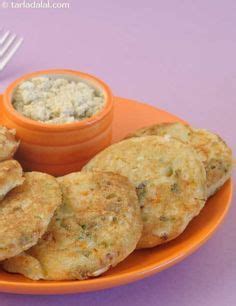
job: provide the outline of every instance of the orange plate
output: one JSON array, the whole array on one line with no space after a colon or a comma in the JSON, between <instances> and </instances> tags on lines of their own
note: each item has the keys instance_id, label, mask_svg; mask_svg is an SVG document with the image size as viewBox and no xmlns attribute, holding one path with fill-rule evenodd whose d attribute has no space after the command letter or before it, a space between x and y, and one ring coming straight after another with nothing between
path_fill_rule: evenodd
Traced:
<instances>
[{"instance_id":1,"label":"orange plate","mask_svg":"<svg viewBox=\"0 0 236 306\"><path fill-rule=\"evenodd\" d=\"M193 220L183 234L177 239L162 246L150 249L136 251L132 254L123 262L100 277L83 281L32 281L19 275L9 274L0 270L0 291L25 294L60 294L93 291L117 286L135 281L159 272L173 265L182 260L193 252L205 242L215 231L223 220L229 208L232 194L232 182L228 181L220 191L216 195L209 199L206 205L198 217ZM127 134L132 131L143 126L164 121L181 121L180 119L166 112L147 105L133 101L120 98L116 98L115 105L115 112L113 138L114 142L122 138Z\"/></svg>"}]
</instances>

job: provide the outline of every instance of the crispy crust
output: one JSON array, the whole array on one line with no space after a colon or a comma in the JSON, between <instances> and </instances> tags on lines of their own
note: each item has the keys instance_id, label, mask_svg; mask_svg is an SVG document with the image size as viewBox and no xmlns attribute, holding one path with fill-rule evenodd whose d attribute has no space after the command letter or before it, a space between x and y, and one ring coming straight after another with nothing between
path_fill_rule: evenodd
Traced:
<instances>
[{"instance_id":1,"label":"crispy crust","mask_svg":"<svg viewBox=\"0 0 236 306\"><path fill-rule=\"evenodd\" d=\"M99 170L104 171L112 171L128 177L130 181L136 188L141 208L144 226L142 235L137 248L153 247L173 239L181 234L193 217L197 215L205 204L205 191L206 177L205 170L195 151L191 147L173 139L168 139L156 136L146 136L144 137L134 138L128 139L116 144L112 145L96 156L84 167L83 171Z\"/></svg>"},{"instance_id":2,"label":"crispy crust","mask_svg":"<svg viewBox=\"0 0 236 306\"><path fill-rule=\"evenodd\" d=\"M21 167L19 163L15 160L10 160L6 161L0 162L0 200L2 200L8 192L17 186L21 185L24 181L22 168Z\"/></svg>"},{"instance_id":3,"label":"crispy crust","mask_svg":"<svg viewBox=\"0 0 236 306\"><path fill-rule=\"evenodd\" d=\"M207 193L208 197L214 194L230 177L232 175L233 163L232 151L222 139L217 135L202 129L193 129L193 135L190 143L199 155L201 160L205 166L207 178Z\"/></svg>"},{"instance_id":4,"label":"crispy crust","mask_svg":"<svg viewBox=\"0 0 236 306\"><path fill-rule=\"evenodd\" d=\"M62 188L63 196L63 204L56 212L47 231L37 245L20 255L4 262L4 268L10 272L17 272L33 279L64 280L75 279L83 279L98 276L117 264L125 258L134 250L142 232L142 224L139 205L136 193L134 188L125 177L111 173L107 173L96 172L92 173L73 173L58 179Z\"/></svg>"},{"instance_id":5,"label":"crispy crust","mask_svg":"<svg viewBox=\"0 0 236 306\"><path fill-rule=\"evenodd\" d=\"M222 139L217 135L206 130L200 129L195 129L183 124L179 123L165 123L161 124L158 124L140 129L133 133L127 136L126 138L138 137L148 135L155 135L160 136L171 137L181 141L192 146L197 152L206 169L207 181L207 195L208 197L214 194L230 177L232 173L233 163L232 151Z\"/></svg>"},{"instance_id":6,"label":"crispy crust","mask_svg":"<svg viewBox=\"0 0 236 306\"><path fill-rule=\"evenodd\" d=\"M25 173L25 180L23 184L10 191L0 203L0 261L17 255L37 243L38 240L45 232L52 216L55 210L61 203L61 190L55 178L49 175L37 172L33 172L29 173Z\"/></svg>"},{"instance_id":7,"label":"crispy crust","mask_svg":"<svg viewBox=\"0 0 236 306\"><path fill-rule=\"evenodd\" d=\"M6 127L0 126L0 161L11 159L16 151L19 145L19 141L16 140L15 135L15 130L11 129L7 129Z\"/></svg>"}]
</instances>

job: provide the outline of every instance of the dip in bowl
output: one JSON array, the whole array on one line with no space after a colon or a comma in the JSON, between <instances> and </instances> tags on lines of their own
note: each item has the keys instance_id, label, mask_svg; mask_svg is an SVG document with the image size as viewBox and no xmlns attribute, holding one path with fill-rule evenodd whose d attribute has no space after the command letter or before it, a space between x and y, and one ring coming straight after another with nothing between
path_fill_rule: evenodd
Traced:
<instances>
[{"instance_id":1,"label":"dip in bowl","mask_svg":"<svg viewBox=\"0 0 236 306\"><path fill-rule=\"evenodd\" d=\"M0 124L16 129L17 136L21 141L16 157L21 163L24 169L28 171L34 170L46 172L55 175L63 175L70 172L80 170L83 165L97 153L109 145L111 141L112 131L113 107L113 97L110 89L104 82L93 76L81 72L69 70L47 70L28 74L14 81L6 90L3 96L3 103L1 107Z\"/></svg>"}]
</instances>

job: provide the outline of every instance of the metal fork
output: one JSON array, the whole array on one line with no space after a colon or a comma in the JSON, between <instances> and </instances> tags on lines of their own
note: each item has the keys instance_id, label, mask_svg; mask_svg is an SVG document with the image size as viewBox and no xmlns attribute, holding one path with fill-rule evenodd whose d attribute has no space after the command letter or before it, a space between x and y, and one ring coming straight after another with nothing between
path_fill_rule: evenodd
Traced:
<instances>
[{"instance_id":1,"label":"metal fork","mask_svg":"<svg viewBox=\"0 0 236 306\"><path fill-rule=\"evenodd\" d=\"M21 37L17 37L17 35L13 33L11 33L8 29L7 31L2 29L0 31L0 71L2 71L12 58L21 45L23 41L23 38Z\"/></svg>"}]
</instances>

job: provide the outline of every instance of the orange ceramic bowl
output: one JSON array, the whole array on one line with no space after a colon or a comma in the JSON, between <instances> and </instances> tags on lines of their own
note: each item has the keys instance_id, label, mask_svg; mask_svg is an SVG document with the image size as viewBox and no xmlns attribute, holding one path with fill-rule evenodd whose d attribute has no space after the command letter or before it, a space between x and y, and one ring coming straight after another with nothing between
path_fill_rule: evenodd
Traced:
<instances>
[{"instance_id":1,"label":"orange ceramic bowl","mask_svg":"<svg viewBox=\"0 0 236 306\"><path fill-rule=\"evenodd\" d=\"M93 76L81 72L69 70L47 70L28 74L14 81L6 90L3 96L3 102L1 108L0 124L10 128L16 129L18 138L22 140L18 151L16 157L21 163L25 171L33 170L45 172L55 175L63 175L75 171L80 170L85 163L94 155L109 145L111 141L112 131L113 109L113 97L110 89L104 82ZM63 77L72 80L81 80L102 91L105 97L105 107L97 114L83 121L63 124L49 124L35 121L23 116L14 109L12 105L12 97L15 89L19 84L28 79L43 75L54 77Z\"/></svg>"}]
</instances>

